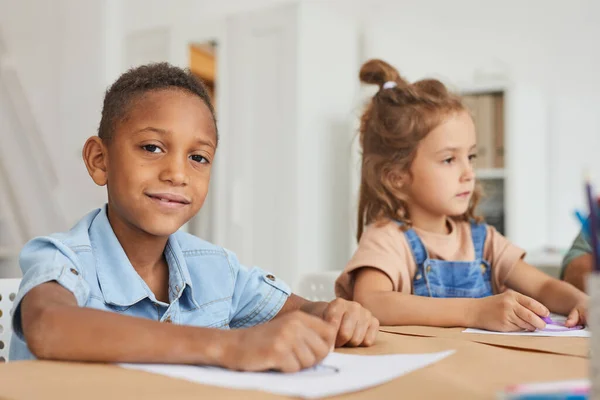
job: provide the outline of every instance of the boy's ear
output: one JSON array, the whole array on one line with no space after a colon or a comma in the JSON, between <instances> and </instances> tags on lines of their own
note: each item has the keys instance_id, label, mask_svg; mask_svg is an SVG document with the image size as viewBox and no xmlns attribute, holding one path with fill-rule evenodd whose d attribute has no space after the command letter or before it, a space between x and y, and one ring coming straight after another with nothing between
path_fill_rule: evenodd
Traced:
<instances>
[{"instance_id":1,"label":"boy's ear","mask_svg":"<svg viewBox=\"0 0 600 400\"><path fill-rule=\"evenodd\" d=\"M107 184L107 168L108 156L106 147L103 141L97 136L91 136L86 142L83 148L82 155L89 174L95 183L100 186L103 186Z\"/></svg>"}]
</instances>

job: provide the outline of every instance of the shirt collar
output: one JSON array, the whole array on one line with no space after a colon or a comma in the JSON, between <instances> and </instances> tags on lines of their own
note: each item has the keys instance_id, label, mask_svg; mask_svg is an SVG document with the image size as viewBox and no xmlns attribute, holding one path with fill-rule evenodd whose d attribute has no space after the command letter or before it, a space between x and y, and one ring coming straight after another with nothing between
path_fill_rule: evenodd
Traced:
<instances>
[{"instance_id":1,"label":"shirt collar","mask_svg":"<svg viewBox=\"0 0 600 400\"><path fill-rule=\"evenodd\" d=\"M147 297L156 302L155 296L134 268L117 238L109 222L105 205L100 211L90 226L90 240L97 265L97 276L105 302L111 304L119 306L131 306ZM169 266L169 301L179 296L180 291L186 292L184 287L191 286L190 275L181 249L175 237L171 235L168 240L165 252L166 259Z\"/></svg>"}]
</instances>

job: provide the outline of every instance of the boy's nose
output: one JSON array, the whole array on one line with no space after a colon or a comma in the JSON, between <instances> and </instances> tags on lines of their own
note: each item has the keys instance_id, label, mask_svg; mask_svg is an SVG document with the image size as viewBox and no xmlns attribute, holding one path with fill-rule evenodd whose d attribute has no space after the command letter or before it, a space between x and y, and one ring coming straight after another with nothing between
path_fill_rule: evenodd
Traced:
<instances>
[{"instance_id":1,"label":"boy's nose","mask_svg":"<svg viewBox=\"0 0 600 400\"><path fill-rule=\"evenodd\" d=\"M167 159L159 177L162 181L166 181L171 183L172 185L177 186L186 185L188 182L188 176L186 170L186 161L181 161L179 157L171 157L168 161Z\"/></svg>"}]
</instances>

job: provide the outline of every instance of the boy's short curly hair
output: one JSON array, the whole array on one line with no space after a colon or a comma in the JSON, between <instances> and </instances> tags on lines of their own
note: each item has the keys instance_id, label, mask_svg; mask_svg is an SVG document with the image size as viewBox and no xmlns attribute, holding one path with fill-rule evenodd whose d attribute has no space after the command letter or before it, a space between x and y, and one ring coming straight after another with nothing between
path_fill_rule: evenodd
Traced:
<instances>
[{"instance_id":1,"label":"boy's short curly hair","mask_svg":"<svg viewBox=\"0 0 600 400\"><path fill-rule=\"evenodd\" d=\"M109 141L114 135L116 124L124 119L135 101L145 93L157 90L172 89L183 90L197 96L206 104L210 111L216 128L216 119L214 109L207 89L204 83L190 72L165 62L144 65L130 69L119 77L107 90L104 98L100 124L97 135L104 141Z\"/></svg>"}]
</instances>

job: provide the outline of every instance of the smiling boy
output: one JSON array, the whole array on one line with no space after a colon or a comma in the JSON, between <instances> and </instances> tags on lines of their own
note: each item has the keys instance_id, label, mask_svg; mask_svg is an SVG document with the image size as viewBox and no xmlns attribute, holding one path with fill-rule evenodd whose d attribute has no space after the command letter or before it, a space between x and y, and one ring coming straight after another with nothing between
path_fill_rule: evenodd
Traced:
<instances>
[{"instance_id":1,"label":"smiling boy","mask_svg":"<svg viewBox=\"0 0 600 400\"><path fill-rule=\"evenodd\" d=\"M241 370L268 370L296 371L313 365L323 359L333 346L372 345L378 330L378 321L365 309L356 303L338 299L330 303L311 302L293 294L284 282L259 268L245 268L232 252L178 230L199 211L205 200L218 143L218 136L214 112L204 85L189 73L165 63L137 67L123 74L108 90L105 96L98 136L89 137L83 149L83 158L90 176L97 185L107 186L108 204L87 215L69 231L35 239L24 247L20 259L23 278L13 313L14 334L10 350L10 360L35 358L80 361L208 364Z\"/></svg>"}]
</instances>

